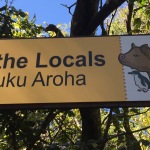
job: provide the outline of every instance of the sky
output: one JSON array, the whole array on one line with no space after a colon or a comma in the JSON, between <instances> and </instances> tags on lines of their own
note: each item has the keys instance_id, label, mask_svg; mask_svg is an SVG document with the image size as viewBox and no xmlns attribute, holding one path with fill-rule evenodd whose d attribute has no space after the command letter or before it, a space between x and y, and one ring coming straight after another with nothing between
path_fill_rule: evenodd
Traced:
<instances>
[{"instance_id":1,"label":"sky","mask_svg":"<svg viewBox=\"0 0 150 150\"><path fill-rule=\"evenodd\" d=\"M22 11L30 13L29 14L31 20L35 13L37 19L36 23L38 24L42 24L43 22L47 22L49 24L53 24L58 25L56 24L64 23L69 24L71 22L71 18L72 16L68 13L68 9L61 5L62 4L67 4L69 6L76 2L76 0L14 0L13 7L14 5L16 9L22 9ZM3 2L0 2L2 5L0 6L3 6L4 0L1 1Z\"/></svg>"}]
</instances>

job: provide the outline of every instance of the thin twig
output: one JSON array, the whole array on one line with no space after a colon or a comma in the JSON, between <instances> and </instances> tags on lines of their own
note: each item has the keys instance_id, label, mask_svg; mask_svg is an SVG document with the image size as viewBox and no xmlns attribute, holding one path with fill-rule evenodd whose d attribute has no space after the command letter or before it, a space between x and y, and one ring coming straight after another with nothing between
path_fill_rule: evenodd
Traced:
<instances>
[{"instance_id":1,"label":"thin twig","mask_svg":"<svg viewBox=\"0 0 150 150\"><path fill-rule=\"evenodd\" d=\"M69 14L73 15L71 12L71 8L76 5L76 1L75 3L70 6L69 6L65 4L60 4L63 6L67 8L69 12Z\"/></svg>"},{"instance_id":2,"label":"thin twig","mask_svg":"<svg viewBox=\"0 0 150 150\"><path fill-rule=\"evenodd\" d=\"M100 0L100 9L102 9L102 0Z\"/></svg>"},{"instance_id":3,"label":"thin twig","mask_svg":"<svg viewBox=\"0 0 150 150\"><path fill-rule=\"evenodd\" d=\"M107 122L104 134L103 138L104 140L102 146L101 144L101 149L104 149L107 139L108 133L111 123L112 119L112 115L113 109L111 108L109 113Z\"/></svg>"},{"instance_id":4,"label":"thin twig","mask_svg":"<svg viewBox=\"0 0 150 150\"><path fill-rule=\"evenodd\" d=\"M132 11L134 12L133 16L134 18L135 13L139 10L144 8L145 7L149 7L149 5L144 5L142 6L137 8Z\"/></svg>"},{"instance_id":5,"label":"thin twig","mask_svg":"<svg viewBox=\"0 0 150 150\"><path fill-rule=\"evenodd\" d=\"M110 23L108 26L108 30L107 34L109 35L110 30L112 22L116 14L117 10L117 8L114 13L112 15Z\"/></svg>"},{"instance_id":6,"label":"thin twig","mask_svg":"<svg viewBox=\"0 0 150 150\"><path fill-rule=\"evenodd\" d=\"M27 148L27 150L31 150L34 146L34 145L40 138L40 136L44 130L48 127L49 123L56 117L56 115L60 113L60 111L55 112L55 110L53 110L50 112L49 113L46 117L45 120L41 126L41 127L38 131L36 135L35 135L33 139L29 144Z\"/></svg>"},{"instance_id":7,"label":"thin twig","mask_svg":"<svg viewBox=\"0 0 150 150\"><path fill-rule=\"evenodd\" d=\"M67 135L66 131L62 128L64 121L66 117L66 115L64 119L63 117L63 120L60 119L61 122L59 122L56 118L55 120L59 127L60 130L61 128L61 132L64 133L64 134L69 141L73 144L74 144L74 143L71 138Z\"/></svg>"},{"instance_id":8,"label":"thin twig","mask_svg":"<svg viewBox=\"0 0 150 150\"><path fill-rule=\"evenodd\" d=\"M107 124L105 129L104 138L105 139L107 137L109 128L111 123L112 115L112 109L111 107L108 117Z\"/></svg>"},{"instance_id":9,"label":"thin twig","mask_svg":"<svg viewBox=\"0 0 150 150\"><path fill-rule=\"evenodd\" d=\"M128 134L134 133L137 132L148 129L149 127L150 129L150 126L147 126L147 127L136 130L129 132L125 132L120 134L114 135L110 135L110 136L107 140L107 141L117 137L122 136Z\"/></svg>"},{"instance_id":10,"label":"thin twig","mask_svg":"<svg viewBox=\"0 0 150 150\"><path fill-rule=\"evenodd\" d=\"M131 115L124 115L124 113L115 114L112 116L113 118L116 117L120 118L125 117L131 117L143 114L147 113L150 109L149 107L148 109L140 113L136 113Z\"/></svg>"},{"instance_id":11,"label":"thin twig","mask_svg":"<svg viewBox=\"0 0 150 150\"><path fill-rule=\"evenodd\" d=\"M106 121L109 116L109 113L103 120L101 124L102 125L103 125L105 121Z\"/></svg>"},{"instance_id":12,"label":"thin twig","mask_svg":"<svg viewBox=\"0 0 150 150\"><path fill-rule=\"evenodd\" d=\"M107 35L106 29L105 29L103 21L100 25L102 32L102 36L103 36Z\"/></svg>"}]
</instances>

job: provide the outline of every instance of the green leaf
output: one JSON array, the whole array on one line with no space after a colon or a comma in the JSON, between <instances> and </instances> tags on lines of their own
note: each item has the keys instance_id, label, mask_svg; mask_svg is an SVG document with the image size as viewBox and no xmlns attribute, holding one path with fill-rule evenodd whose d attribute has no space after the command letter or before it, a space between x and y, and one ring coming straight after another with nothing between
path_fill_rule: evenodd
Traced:
<instances>
[{"instance_id":1,"label":"green leaf","mask_svg":"<svg viewBox=\"0 0 150 150\"><path fill-rule=\"evenodd\" d=\"M13 6L10 7L13 12L17 12L16 8Z\"/></svg>"},{"instance_id":2,"label":"green leaf","mask_svg":"<svg viewBox=\"0 0 150 150\"><path fill-rule=\"evenodd\" d=\"M67 112L69 117L74 117L75 116L74 112L70 110L70 111Z\"/></svg>"},{"instance_id":3,"label":"green leaf","mask_svg":"<svg viewBox=\"0 0 150 150\"><path fill-rule=\"evenodd\" d=\"M142 139L138 142L140 142L144 145L146 146L150 146L150 141Z\"/></svg>"},{"instance_id":4,"label":"green leaf","mask_svg":"<svg viewBox=\"0 0 150 150\"><path fill-rule=\"evenodd\" d=\"M93 143L90 145L94 148L97 148L98 146L98 144L97 143Z\"/></svg>"},{"instance_id":5,"label":"green leaf","mask_svg":"<svg viewBox=\"0 0 150 150\"><path fill-rule=\"evenodd\" d=\"M24 18L26 15L26 13L22 11L19 11L19 15Z\"/></svg>"},{"instance_id":6,"label":"green leaf","mask_svg":"<svg viewBox=\"0 0 150 150\"><path fill-rule=\"evenodd\" d=\"M6 6L4 6L0 8L0 11L6 10Z\"/></svg>"},{"instance_id":7,"label":"green leaf","mask_svg":"<svg viewBox=\"0 0 150 150\"><path fill-rule=\"evenodd\" d=\"M133 108L131 109L129 110L135 113L139 113L139 109L135 108Z\"/></svg>"},{"instance_id":8,"label":"green leaf","mask_svg":"<svg viewBox=\"0 0 150 150\"><path fill-rule=\"evenodd\" d=\"M113 112L116 114L120 114L120 112L119 108L113 108Z\"/></svg>"},{"instance_id":9,"label":"green leaf","mask_svg":"<svg viewBox=\"0 0 150 150\"><path fill-rule=\"evenodd\" d=\"M140 28L140 27L142 23L141 18L135 18L134 23L133 21L133 25L134 25L136 29Z\"/></svg>"}]
</instances>

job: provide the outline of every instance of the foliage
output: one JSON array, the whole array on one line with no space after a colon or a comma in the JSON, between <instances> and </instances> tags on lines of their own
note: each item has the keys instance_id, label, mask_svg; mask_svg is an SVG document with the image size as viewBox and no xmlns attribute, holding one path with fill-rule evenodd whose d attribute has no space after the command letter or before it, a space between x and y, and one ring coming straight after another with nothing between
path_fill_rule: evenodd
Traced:
<instances>
[{"instance_id":1,"label":"foliage","mask_svg":"<svg viewBox=\"0 0 150 150\"><path fill-rule=\"evenodd\" d=\"M102 150L99 146L100 141L90 140L86 142L80 142L81 134L81 120L80 115L78 109L74 109L66 111L62 110L50 110L43 110L11 110L1 111L0 116L0 129L1 133L0 138L0 149L30 149L31 145L35 149L49 149L49 147L54 149L77 150L87 149L88 150ZM106 144L104 150L126 149L126 132L124 128L124 117L130 118L130 126L131 130L135 132L134 134L137 139L140 143L143 150L146 150L150 145L150 128L149 124L150 120L150 108L130 108L129 114L124 114L123 109L121 108L113 108L111 114L112 112L112 119L110 124L107 138L103 139ZM101 119L103 134L103 138L104 136L106 127L109 120L110 110L106 109L100 109L102 117Z\"/></svg>"},{"instance_id":2,"label":"foliage","mask_svg":"<svg viewBox=\"0 0 150 150\"><path fill-rule=\"evenodd\" d=\"M61 33L64 35L62 36L68 37L69 35L68 29L70 28L70 25L66 24L63 24L61 23L56 26L60 31L61 29ZM50 37L57 37L57 36L56 32L52 31L48 31L49 38ZM45 21L44 23L48 26L48 25Z\"/></svg>"},{"instance_id":3,"label":"foliage","mask_svg":"<svg viewBox=\"0 0 150 150\"><path fill-rule=\"evenodd\" d=\"M35 15L31 21L29 21L29 17L27 12L23 12L21 9L17 10L16 9L16 8L12 6L7 6L7 5L0 8L1 11L0 16L0 36L4 38L20 38L24 37L27 38L36 37L42 32L43 28L41 25L35 25L36 17Z\"/></svg>"},{"instance_id":4,"label":"foliage","mask_svg":"<svg viewBox=\"0 0 150 150\"><path fill-rule=\"evenodd\" d=\"M38 25L34 22L36 22L36 18L35 14L34 17L30 20L28 12L24 12L20 9L18 10L13 6L12 5L13 1L10 2L10 5L8 5L8 0L6 4L6 5L0 8L0 37L3 38L29 38L46 37L55 37L56 35L57 34L53 31L45 31L45 27L43 26L48 25L45 21L45 25ZM68 34L67 30L69 29L69 25L65 24L58 24L57 27L61 30L64 35L64 36L68 36Z\"/></svg>"},{"instance_id":5,"label":"foliage","mask_svg":"<svg viewBox=\"0 0 150 150\"><path fill-rule=\"evenodd\" d=\"M134 9L132 13L131 28L132 28L131 33L134 34L149 34L150 32L150 4L149 0L138 0L134 5ZM126 4L123 8L119 8L116 16L112 22L110 30L110 34L113 35L118 35L128 34L126 29L127 23L128 7ZM106 21L106 25L107 27L110 23L112 18L110 16ZM107 28L108 30L108 27Z\"/></svg>"}]
</instances>

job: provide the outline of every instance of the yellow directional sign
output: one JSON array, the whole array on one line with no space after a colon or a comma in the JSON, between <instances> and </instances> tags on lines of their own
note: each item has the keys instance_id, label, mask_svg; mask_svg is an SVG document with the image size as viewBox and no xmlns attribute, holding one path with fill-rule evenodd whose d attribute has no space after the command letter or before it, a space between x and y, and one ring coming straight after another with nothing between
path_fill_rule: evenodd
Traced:
<instances>
[{"instance_id":1,"label":"yellow directional sign","mask_svg":"<svg viewBox=\"0 0 150 150\"><path fill-rule=\"evenodd\" d=\"M0 91L1 99L0 104L19 104L42 103L53 103L88 102L104 102L148 100L150 99L150 82L149 78L150 68L150 53L149 42L150 36L113 36L111 37L96 37L74 38L56 38L34 39L22 39L0 40Z\"/></svg>"}]
</instances>

